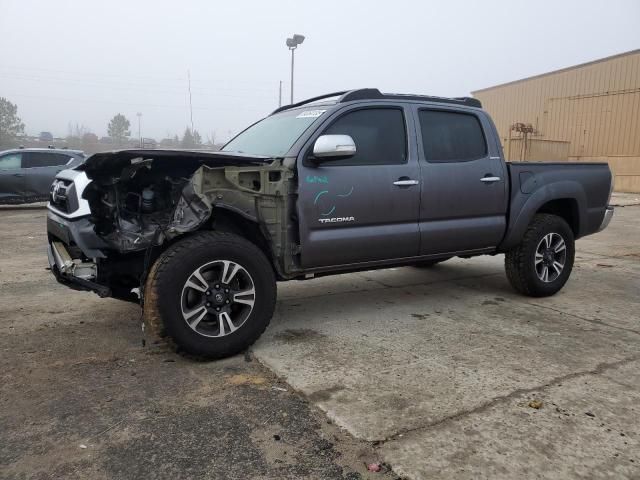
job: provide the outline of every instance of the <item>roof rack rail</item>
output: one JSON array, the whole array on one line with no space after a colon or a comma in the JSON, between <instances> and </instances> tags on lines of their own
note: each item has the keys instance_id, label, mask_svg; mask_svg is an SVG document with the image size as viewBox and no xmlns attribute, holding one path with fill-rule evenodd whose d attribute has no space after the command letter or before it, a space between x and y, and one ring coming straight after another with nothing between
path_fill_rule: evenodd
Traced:
<instances>
[{"instance_id":1,"label":"roof rack rail","mask_svg":"<svg viewBox=\"0 0 640 480\"><path fill-rule=\"evenodd\" d=\"M462 105L471 107L482 108L481 100L471 97L442 97L422 95L387 94L385 94L385 98L390 98L425 101L436 103L451 104Z\"/></svg>"},{"instance_id":2,"label":"roof rack rail","mask_svg":"<svg viewBox=\"0 0 640 480\"><path fill-rule=\"evenodd\" d=\"M273 111L272 114L274 114L286 110L297 107L319 100L332 97L342 96L347 93L350 93L347 91L340 91L332 93L325 94L307 99L299 102L287 105L282 106Z\"/></svg>"},{"instance_id":3,"label":"roof rack rail","mask_svg":"<svg viewBox=\"0 0 640 480\"><path fill-rule=\"evenodd\" d=\"M384 95L376 88L365 88L361 89L353 90L347 92L339 98L339 103L358 100L366 100L383 99Z\"/></svg>"},{"instance_id":4,"label":"roof rack rail","mask_svg":"<svg viewBox=\"0 0 640 480\"><path fill-rule=\"evenodd\" d=\"M372 88L364 88L366 89L353 90L346 93L340 98L339 103L356 100L371 99L371 100L378 99L414 100L423 101L427 101L437 103L460 104L473 107L481 108L482 104L478 99L471 97L452 97L454 98L433 96L409 94L401 94L381 93L378 89Z\"/></svg>"},{"instance_id":5,"label":"roof rack rail","mask_svg":"<svg viewBox=\"0 0 640 480\"><path fill-rule=\"evenodd\" d=\"M321 99L339 96L338 103L342 103L359 100L377 100L381 99L400 100L409 100L426 101L436 103L463 105L473 107L482 108L481 100L471 97L452 97L454 98L408 94L395 94L381 93L377 88L364 88L354 90L331 93L310 98L293 104L280 107L271 113L274 114L286 110L304 105Z\"/></svg>"}]
</instances>

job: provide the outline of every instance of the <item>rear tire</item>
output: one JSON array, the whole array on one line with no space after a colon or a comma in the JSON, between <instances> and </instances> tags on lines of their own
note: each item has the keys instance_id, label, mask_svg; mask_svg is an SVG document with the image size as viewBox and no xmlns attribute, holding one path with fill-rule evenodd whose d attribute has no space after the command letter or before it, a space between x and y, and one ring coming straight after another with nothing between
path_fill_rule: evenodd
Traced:
<instances>
[{"instance_id":1,"label":"rear tire","mask_svg":"<svg viewBox=\"0 0 640 480\"><path fill-rule=\"evenodd\" d=\"M245 349L255 342L267 327L275 309L277 287L274 271L266 256L256 245L235 234L223 232L200 232L177 242L165 251L150 270L146 283L144 313L147 327L156 335L166 333L182 351L194 356L211 359L231 356Z\"/></svg>"},{"instance_id":2,"label":"rear tire","mask_svg":"<svg viewBox=\"0 0 640 480\"><path fill-rule=\"evenodd\" d=\"M547 214L536 214L526 231L520 244L505 254L505 268L508 279L514 289L525 295L535 297L541 297L553 295L559 291L567 281L571 273L574 261L575 249L574 233L564 219L555 215Z\"/></svg>"}]
</instances>

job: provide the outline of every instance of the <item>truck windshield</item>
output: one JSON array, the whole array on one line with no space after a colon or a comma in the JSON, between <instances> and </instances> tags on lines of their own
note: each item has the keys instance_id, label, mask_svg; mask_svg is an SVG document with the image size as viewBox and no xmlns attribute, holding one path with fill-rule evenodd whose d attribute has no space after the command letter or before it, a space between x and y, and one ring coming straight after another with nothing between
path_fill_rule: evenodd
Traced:
<instances>
[{"instance_id":1,"label":"truck windshield","mask_svg":"<svg viewBox=\"0 0 640 480\"><path fill-rule=\"evenodd\" d=\"M297 109L292 111L286 111L266 118L253 125L226 144L222 151L234 152L272 157L281 157L285 155L302 133L324 113L325 109L313 109L303 110Z\"/></svg>"}]
</instances>

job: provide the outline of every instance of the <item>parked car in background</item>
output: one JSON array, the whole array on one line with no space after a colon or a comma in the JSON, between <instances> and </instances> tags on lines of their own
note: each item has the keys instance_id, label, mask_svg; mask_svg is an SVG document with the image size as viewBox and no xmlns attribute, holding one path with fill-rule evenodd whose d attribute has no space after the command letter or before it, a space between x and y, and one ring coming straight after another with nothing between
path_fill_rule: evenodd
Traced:
<instances>
[{"instance_id":1,"label":"parked car in background","mask_svg":"<svg viewBox=\"0 0 640 480\"><path fill-rule=\"evenodd\" d=\"M75 150L45 148L30 148L0 151L0 204L16 204L43 201L48 199L54 178L61 170L74 167L82 163L86 157L83 151Z\"/></svg>"},{"instance_id":2,"label":"parked car in background","mask_svg":"<svg viewBox=\"0 0 640 480\"><path fill-rule=\"evenodd\" d=\"M43 131L44 132L40 132L38 139L41 142L53 142L54 140L53 134L51 132Z\"/></svg>"}]
</instances>

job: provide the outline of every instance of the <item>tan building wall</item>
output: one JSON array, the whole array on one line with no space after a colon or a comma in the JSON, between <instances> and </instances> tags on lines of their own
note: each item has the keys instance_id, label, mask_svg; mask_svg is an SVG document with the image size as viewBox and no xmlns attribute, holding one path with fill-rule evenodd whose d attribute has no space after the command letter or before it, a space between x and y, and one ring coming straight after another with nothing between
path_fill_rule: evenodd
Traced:
<instances>
[{"instance_id":1,"label":"tan building wall","mask_svg":"<svg viewBox=\"0 0 640 480\"><path fill-rule=\"evenodd\" d=\"M472 92L492 116L502 140L504 150L510 160L529 160L608 161L616 177L616 190L640 192L640 49L619 55L525 79ZM511 132L512 139L509 143L510 126L518 122L533 125L535 132L528 137L527 148L523 149L523 140L518 132Z\"/></svg>"}]
</instances>

